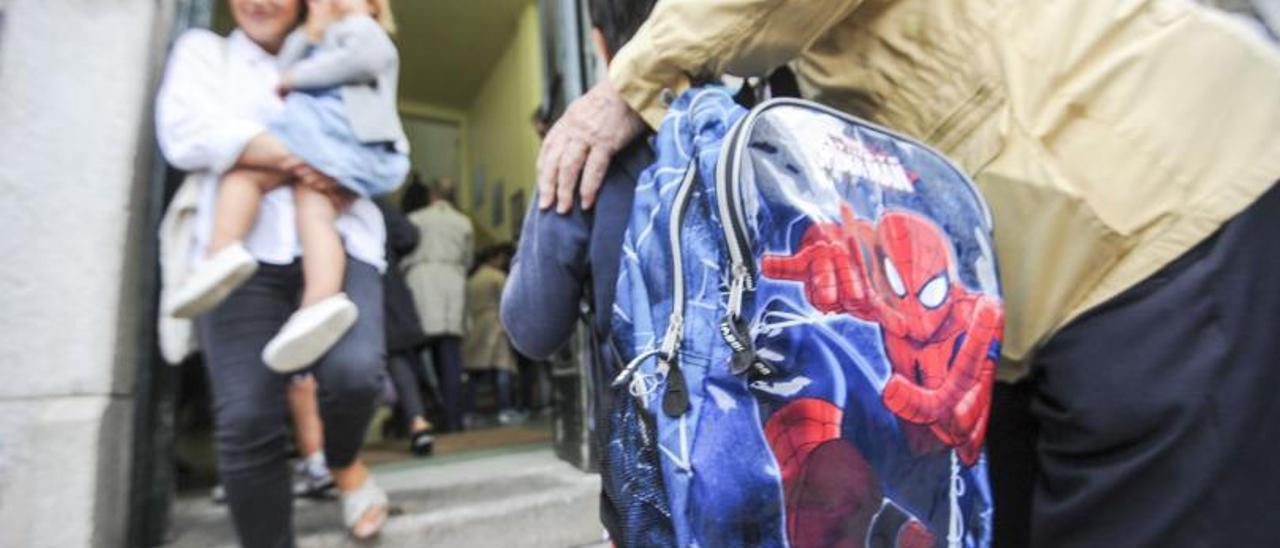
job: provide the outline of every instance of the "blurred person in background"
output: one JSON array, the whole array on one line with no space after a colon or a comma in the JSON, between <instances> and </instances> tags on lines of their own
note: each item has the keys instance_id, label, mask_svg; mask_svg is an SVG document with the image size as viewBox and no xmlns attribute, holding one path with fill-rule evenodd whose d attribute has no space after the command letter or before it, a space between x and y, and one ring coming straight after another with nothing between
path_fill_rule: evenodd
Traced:
<instances>
[{"instance_id":1,"label":"blurred person in background","mask_svg":"<svg viewBox=\"0 0 1280 548\"><path fill-rule=\"evenodd\" d=\"M430 198L428 189L419 171L414 170L410 172L409 180L404 187L404 191L402 195L399 209L407 215L429 205Z\"/></svg>"},{"instance_id":2,"label":"blurred person in background","mask_svg":"<svg viewBox=\"0 0 1280 548\"><path fill-rule=\"evenodd\" d=\"M197 318L197 330L207 366L214 405L218 469L239 543L250 548L294 545L291 483L287 463L288 377L269 370L261 359L263 349L297 307L303 283L292 189L284 185L264 195L255 223L243 245L259 264L256 272L216 307ZM211 236L212 216L221 176L231 169L256 169L331 195L341 194L336 181L270 144L266 127L282 113L283 103L277 91L281 76L277 53L305 12L301 0L229 0L238 28L226 39L204 30L187 31L174 45L156 102L157 136L166 159L177 168L204 174L192 261L203 254ZM367 538L378 533L387 516L386 497L358 456L382 383L385 358L381 269L385 265L383 223L376 206L368 199L356 199L340 213L335 224L347 253L344 291L359 310L359 318L348 333L310 369L318 385L319 413L323 423L324 454L342 499L344 523L355 537Z\"/></svg>"},{"instance_id":3,"label":"blurred person in background","mask_svg":"<svg viewBox=\"0 0 1280 548\"><path fill-rule=\"evenodd\" d=\"M585 209L593 206L609 159L649 127L658 127L672 98L693 80L723 75L764 76L785 63L795 72L804 96L918 138L948 156L972 177L991 208L1007 317L999 376L1018 384L997 384L989 440L997 544L1013 546L1256 546L1280 539L1280 523L1268 515L1280 502L1280 471L1274 465L1280 418L1272 391L1279 385L1280 321L1280 259L1267 236L1280 232L1280 52L1228 15L1182 0L1024 2L1013 0L806 0L662 0L630 43L617 52L607 79L570 105L546 136L539 160L539 206L568 213L579 195Z\"/></svg>"},{"instance_id":4,"label":"blurred person in background","mask_svg":"<svg viewBox=\"0 0 1280 548\"><path fill-rule=\"evenodd\" d=\"M380 198L377 203L383 215L387 230L387 269L383 274L386 318L388 367L397 398L398 418L403 422L409 438L410 450L415 456L426 456L432 453L434 443L433 426L427 417L423 388L432 386L420 357L420 351L426 345L427 337L422 328L411 292L400 270L401 258L415 249L420 239L418 230L399 210Z\"/></svg>"},{"instance_id":5,"label":"blurred person in background","mask_svg":"<svg viewBox=\"0 0 1280 548\"><path fill-rule=\"evenodd\" d=\"M438 376L444 410L442 427L448 431L462 431L462 366L461 343L464 327L466 274L473 257L473 228L469 219L455 209L453 204L455 192L453 180L441 177L428 188L429 206L409 212L409 221L418 228L420 239L418 246L402 259L401 267L412 294Z\"/></svg>"},{"instance_id":6,"label":"blurred person in background","mask_svg":"<svg viewBox=\"0 0 1280 548\"><path fill-rule=\"evenodd\" d=\"M322 498L328 496L335 484L324 453L324 429L319 408L318 391L318 384L314 376L306 372L290 375L286 396L293 425L295 448L298 454L298 460L294 465L294 475L293 490L295 496L309 498Z\"/></svg>"},{"instance_id":7,"label":"blurred person in background","mask_svg":"<svg viewBox=\"0 0 1280 548\"><path fill-rule=\"evenodd\" d=\"M500 244L485 250L478 259L478 267L466 283L467 313L467 333L464 340L463 353L468 375L467 392L468 408L475 411L475 394L478 383L482 378L492 381L500 424L510 424L520 419L513 406L512 376L517 373L515 356L499 316L503 289L506 283L508 269L514 250L510 244ZM540 321L536 318L525 318L526 321Z\"/></svg>"}]
</instances>

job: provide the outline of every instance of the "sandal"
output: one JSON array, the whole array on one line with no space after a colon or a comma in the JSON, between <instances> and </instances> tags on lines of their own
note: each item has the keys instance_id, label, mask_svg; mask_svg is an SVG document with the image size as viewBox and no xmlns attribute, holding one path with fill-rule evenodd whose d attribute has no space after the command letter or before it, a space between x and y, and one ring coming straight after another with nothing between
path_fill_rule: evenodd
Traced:
<instances>
[{"instance_id":1,"label":"sandal","mask_svg":"<svg viewBox=\"0 0 1280 548\"><path fill-rule=\"evenodd\" d=\"M389 505L386 493L369 477L360 488L340 495L343 523L350 534L358 540L367 540L377 536L381 531L389 516ZM356 528L364 518L374 511L381 511L368 533L362 535L357 532Z\"/></svg>"}]
</instances>

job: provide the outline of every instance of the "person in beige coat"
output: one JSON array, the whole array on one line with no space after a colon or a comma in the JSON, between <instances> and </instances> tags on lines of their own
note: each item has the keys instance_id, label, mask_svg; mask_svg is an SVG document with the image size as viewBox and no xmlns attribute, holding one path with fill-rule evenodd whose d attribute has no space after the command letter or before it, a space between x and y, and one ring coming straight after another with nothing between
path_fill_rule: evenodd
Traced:
<instances>
[{"instance_id":1,"label":"person in beige coat","mask_svg":"<svg viewBox=\"0 0 1280 548\"><path fill-rule=\"evenodd\" d=\"M661 0L634 39L616 54L606 79L569 107L545 138L540 159L539 205L569 212L578 195L589 209L610 158L648 127L657 128L672 98L692 83L723 75L764 76L784 64L794 72L803 96L918 138L952 158L974 180L991 208L1007 317L999 376L1019 384L997 386L989 440L997 546L1251 546L1275 544L1280 525L1270 514L1280 503L1280 472L1274 460L1280 424L1274 392L1280 381L1275 355L1280 354L1280 259L1273 246L1280 227L1280 50L1233 16L1182 0Z\"/></svg>"},{"instance_id":2,"label":"person in beige coat","mask_svg":"<svg viewBox=\"0 0 1280 548\"><path fill-rule=\"evenodd\" d=\"M505 330L500 320L499 314L502 292L507 280L507 269L514 252L510 244L496 246L485 251L480 259L481 263L466 284L468 330L464 340L463 351L465 367L469 377L467 393L470 407L474 407L474 392L476 384L481 378L488 377L492 378L498 405L500 423L507 423L513 419L512 392L512 377L517 371L516 359Z\"/></svg>"},{"instance_id":3,"label":"person in beige coat","mask_svg":"<svg viewBox=\"0 0 1280 548\"><path fill-rule=\"evenodd\" d=\"M401 261L401 268L412 293L424 332L428 337L427 347L440 378L445 418L443 427L450 432L462 430L461 353L461 338L465 331L464 326L466 273L473 256L473 228L470 220L453 207L454 187L451 180L442 177L430 186L430 205L410 213L407 218L420 231L420 244Z\"/></svg>"}]
</instances>

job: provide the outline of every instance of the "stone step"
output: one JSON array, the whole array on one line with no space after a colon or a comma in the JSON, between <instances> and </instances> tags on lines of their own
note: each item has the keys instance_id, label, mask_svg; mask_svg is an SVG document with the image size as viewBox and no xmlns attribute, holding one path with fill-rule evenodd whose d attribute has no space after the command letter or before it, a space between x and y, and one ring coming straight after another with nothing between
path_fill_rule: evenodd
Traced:
<instances>
[{"instance_id":1,"label":"stone step","mask_svg":"<svg viewBox=\"0 0 1280 548\"><path fill-rule=\"evenodd\" d=\"M503 454L456 455L445 459L389 464L374 469L378 481L389 493L395 512L375 545L382 546L433 546L561 548L598 545L603 534L598 517L599 477L581 472L559 460L546 448ZM179 501L174 520L175 539L171 546L218 547L236 545L224 507L214 505L205 498ZM299 501L295 507L295 524L300 548L319 548L356 546L339 527L340 512L336 501Z\"/></svg>"}]
</instances>

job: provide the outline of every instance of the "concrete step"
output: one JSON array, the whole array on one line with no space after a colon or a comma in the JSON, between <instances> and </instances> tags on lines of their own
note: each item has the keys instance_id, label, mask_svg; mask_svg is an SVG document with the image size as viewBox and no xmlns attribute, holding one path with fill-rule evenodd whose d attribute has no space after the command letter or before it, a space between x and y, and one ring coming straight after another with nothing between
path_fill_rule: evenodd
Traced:
<instances>
[{"instance_id":1,"label":"concrete step","mask_svg":"<svg viewBox=\"0 0 1280 548\"><path fill-rule=\"evenodd\" d=\"M375 546L435 546L560 548L599 545L603 534L598 517L599 477L586 474L557 459L548 448L508 453L497 451L385 465L374 469L379 484L387 489L395 512ZM212 504L206 497L179 501L175 513L173 546L208 547L236 546L225 507ZM322 548L356 546L340 528L340 511L336 501L297 501L294 519L301 548Z\"/></svg>"}]
</instances>

